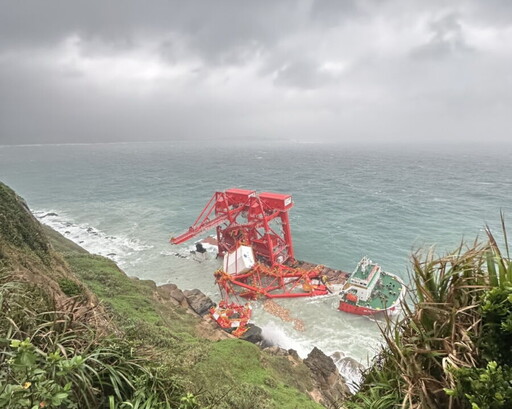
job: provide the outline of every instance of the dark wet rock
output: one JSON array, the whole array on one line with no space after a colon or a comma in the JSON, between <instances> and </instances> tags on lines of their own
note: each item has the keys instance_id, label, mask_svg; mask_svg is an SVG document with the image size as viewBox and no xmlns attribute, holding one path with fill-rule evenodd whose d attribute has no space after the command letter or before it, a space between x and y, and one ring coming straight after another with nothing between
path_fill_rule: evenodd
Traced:
<instances>
[{"instance_id":1,"label":"dark wet rock","mask_svg":"<svg viewBox=\"0 0 512 409\"><path fill-rule=\"evenodd\" d=\"M199 253L206 253L207 250L205 249L203 245L200 242L195 244L196 250Z\"/></svg>"},{"instance_id":2,"label":"dark wet rock","mask_svg":"<svg viewBox=\"0 0 512 409\"><path fill-rule=\"evenodd\" d=\"M288 349L288 354L293 358L298 361L300 360L300 356L299 356L297 351L293 349Z\"/></svg>"},{"instance_id":3,"label":"dark wet rock","mask_svg":"<svg viewBox=\"0 0 512 409\"><path fill-rule=\"evenodd\" d=\"M116 253L109 253L108 252L107 257L111 257L116 256Z\"/></svg>"},{"instance_id":4,"label":"dark wet rock","mask_svg":"<svg viewBox=\"0 0 512 409\"><path fill-rule=\"evenodd\" d=\"M304 361L304 362L315 374L321 377L326 379L333 373L337 371L336 366L331 358L323 353L321 350L316 347L315 346Z\"/></svg>"},{"instance_id":5,"label":"dark wet rock","mask_svg":"<svg viewBox=\"0 0 512 409\"><path fill-rule=\"evenodd\" d=\"M252 343L259 345L261 344L263 340L262 333L262 329L259 327L253 324L248 324L248 330L242 335L241 339L245 340Z\"/></svg>"},{"instance_id":6,"label":"dark wet rock","mask_svg":"<svg viewBox=\"0 0 512 409\"><path fill-rule=\"evenodd\" d=\"M198 289L188 290L183 291L183 293L187 299L189 305L198 315L203 316L209 313L210 308L217 306L213 301Z\"/></svg>"},{"instance_id":7,"label":"dark wet rock","mask_svg":"<svg viewBox=\"0 0 512 409\"><path fill-rule=\"evenodd\" d=\"M330 355L330 356L336 365L338 365L338 362L342 360L345 356L345 355L343 352L337 351Z\"/></svg>"},{"instance_id":8,"label":"dark wet rock","mask_svg":"<svg viewBox=\"0 0 512 409\"><path fill-rule=\"evenodd\" d=\"M307 358L303 361L311 371L313 375L318 388L322 394L324 402L324 406L334 405L340 402L350 395L350 391L344 378L339 373L335 364L331 358L315 347L310 353Z\"/></svg>"},{"instance_id":9,"label":"dark wet rock","mask_svg":"<svg viewBox=\"0 0 512 409\"><path fill-rule=\"evenodd\" d=\"M65 231L64 234L71 234L71 232L69 231Z\"/></svg>"}]
</instances>

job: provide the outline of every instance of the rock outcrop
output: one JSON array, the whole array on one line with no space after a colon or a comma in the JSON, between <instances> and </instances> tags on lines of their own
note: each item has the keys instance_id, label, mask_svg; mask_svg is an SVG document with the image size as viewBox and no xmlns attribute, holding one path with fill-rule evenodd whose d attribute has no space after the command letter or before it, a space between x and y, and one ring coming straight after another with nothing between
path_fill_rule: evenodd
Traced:
<instances>
[{"instance_id":1,"label":"rock outcrop","mask_svg":"<svg viewBox=\"0 0 512 409\"><path fill-rule=\"evenodd\" d=\"M148 345L153 357L173 365L179 363L187 380L193 386L196 379L209 379L210 370L199 365L200 357L222 357L223 362L242 351L254 367L267 374L265 380L281 389L280 406L289 399L288 392L299 393L301 401L308 393L312 398L328 407L337 399L339 386L336 368L329 367L328 362L321 362L324 356L320 351L311 352L307 366L295 351L272 346L263 355L258 348L236 339L230 334L222 330L210 317L208 311L216 304L199 290L181 291L174 283L157 286L154 281L128 277L110 260L101 256L93 255L46 226L42 226L31 214L25 202L6 186L0 183L0 272L5 273L1 278L5 280L15 280L40 290L42 303L48 302L48 307L70 312L87 324L87 328L95 328L99 336L132 337ZM248 331L240 338L255 344L261 349L269 345L263 340L261 328L250 323ZM271 403L271 399L257 383L253 384L247 382L248 390L262 392L261 402ZM231 389L241 383L227 370L227 376L222 380ZM212 383L204 390L204 382L198 382L197 390L216 391L217 385ZM249 393L247 401L255 407L271 407L259 405ZM219 344L198 341L202 340L223 341L222 348L216 348ZM250 373L252 367L237 369L237 373ZM217 370L217 361L212 359L213 370ZM54 216L50 212L43 217ZM180 344L183 333L184 342ZM198 371L203 378L197 377Z\"/></svg>"},{"instance_id":2,"label":"rock outcrop","mask_svg":"<svg viewBox=\"0 0 512 409\"><path fill-rule=\"evenodd\" d=\"M329 407L346 399L346 397L350 395L350 391L344 378L339 373L336 366L331 358L323 353L321 350L315 347L310 353L304 361L306 365L312 372L323 399L322 405Z\"/></svg>"},{"instance_id":3,"label":"rock outcrop","mask_svg":"<svg viewBox=\"0 0 512 409\"><path fill-rule=\"evenodd\" d=\"M182 290L181 290L174 284L165 284L158 287L158 291L159 295L165 299L170 300L173 304L188 308L189 306L188 302Z\"/></svg>"},{"instance_id":4,"label":"rock outcrop","mask_svg":"<svg viewBox=\"0 0 512 409\"><path fill-rule=\"evenodd\" d=\"M158 294L165 299L170 300L174 305L179 305L200 316L204 317L208 315L210 308L217 306L212 300L198 289L188 290L181 291L175 284L165 284L158 287Z\"/></svg>"},{"instance_id":5,"label":"rock outcrop","mask_svg":"<svg viewBox=\"0 0 512 409\"><path fill-rule=\"evenodd\" d=\"M351 394L345 380L338 370L332 358L326 355L316 347L312 350L306 359L302 360L294 349L287 350L276 346L269 346L264 341L261 328L253 324L249 324L249 328L241 339L257 345L270 355L285 357L296 364L302 362L309 368L315 388L308 393L316 401L328 407L338 404ZM210 318L208 314L209 309L216 304L212 300L198 289L181 291L175 284L166 284L158 287L159 294L165 299L169 299L176 305L180 305L192 313L203 317L203 322L197 327L200 335L211 340L225 339L233 336L220 328ZM341 353L335 358L344 360L351 359L344 357Z\"/></svg>"},{"instance_id":6,"label":"rock outcrop","mask_svg":"<svg viewBox=\"0 0 512 409\"><path fill-rule=\"evenodd\" d=\"M194 289L192 290L188 290L182 291L187 300L188 304L196 313L202 317L209 313L210 308L217 306L212 300L198 289Z\"/></svg>"},{"instance_id":7,"label":"rock outcrop","mask_svg":"<svg viewBox=\"0 0 512 409\"><path fill-rule=\"evenodd\" d=\"M335 363L341 375L347 379L350 379L350 381L347 385L354 394L362 380L362 374L365 369L363 365L353 358L344 356L340 353L336 353L330 356Z\"/></svg>"},{"instance_id":8,"label":"rock outcrop","mask_svg":"<svg viewBox=\"0 0 512 409\"><path fill-rule=\"evenodd\" d=\"M250 342L259 346L261 346L263 342L262 329L259 327L253 324L248 324L248 330L242 335L241 339Z\"/></svg>"}]
</instances>

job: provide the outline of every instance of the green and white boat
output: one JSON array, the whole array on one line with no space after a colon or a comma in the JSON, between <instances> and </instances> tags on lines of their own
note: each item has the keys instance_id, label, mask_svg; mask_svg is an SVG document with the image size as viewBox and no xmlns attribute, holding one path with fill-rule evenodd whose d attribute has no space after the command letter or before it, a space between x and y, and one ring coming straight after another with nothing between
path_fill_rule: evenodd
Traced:
<instances>
[{"instance_id":1,"label":"green and white boat","mask_svg":"<svg viewBox=\"0 0 512 409\"><path fill-rule=\"evenodd\" d=\"M361 315L372 315L383 312L391 312L399 309L401 300L405 297L406 287L402 280L394 274L384 272L378 264L374 263L367 257L363 257L345 284L340 294L341 298L338 310L346 312Z\"/></svg>"}]
</instances>

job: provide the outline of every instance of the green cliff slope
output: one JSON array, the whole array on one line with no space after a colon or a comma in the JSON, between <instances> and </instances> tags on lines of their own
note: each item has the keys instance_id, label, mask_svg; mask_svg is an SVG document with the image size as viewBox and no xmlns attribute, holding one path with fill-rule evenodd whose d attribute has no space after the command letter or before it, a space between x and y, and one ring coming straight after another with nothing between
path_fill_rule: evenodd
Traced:
<instances>
[{"instance_id":1,"label":"green cliff slope","mask_svg":"<svg viewBox=\"0 0 512 409\"><path fill-rule=\"evenodd\" d=\"M321 408L309 397L315 386L311 373L301 361L265 353L253 344L217 334L200 318L172 302L152 282L129 278L111 261L103 257L92 255L47 227L43 226L33 217L24 201L5 185L0 182L0 301L2 308L0 319L0 407L35 407L184 408Z\"/></svg>"}]
</instances>

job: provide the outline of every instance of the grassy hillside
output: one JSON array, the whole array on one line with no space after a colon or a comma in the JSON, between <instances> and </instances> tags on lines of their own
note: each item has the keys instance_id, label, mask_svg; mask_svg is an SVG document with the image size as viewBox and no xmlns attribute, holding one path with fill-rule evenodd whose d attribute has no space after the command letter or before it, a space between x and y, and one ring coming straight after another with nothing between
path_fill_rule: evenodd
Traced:
<instances>
[{"instance_id":1,"label":"grassy hillside","mask_svg":"<svg viewBox=\"0 0 512 409\"><path fill-rule=\"evenodd\" d=\"M236 339L229 339L213 342L201 338L198 332L199 318L162 299L158 292L154 282L127 278L114 262L105 258L77 252L71 248L65 249L62 236L55 244L60 246L63 255L70 268L100 299L129 338L156 349L165 366L172 369L174 376L179 377L181 384L197 397L197 401L208 407L223 408L320 408L307 396L307 391L313 389L313 381L307 367L301 363L292 362L286 357L274 356L264 353L255 345Z\"/></svg>"},{"instance_id":2,"label":"grassy hillside","mask_svg":"<svg viewBox=\"0 0 512 409\"><path fill-rule=\"evenodd\" d=\"M53 407L166 408L291 408L317 409L322 407L310 399L308 392L314 389L312 375L303 363L285 356L269 355L250 343L235 339L212 341L199 336L204 333L204 321L164 297L153 282L128 278L112 261L89 253L50 229L40 225L30 213L24 201L0 182L0 338L0 407Z\"/></svg>"}]
</instances>

